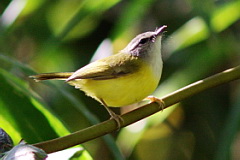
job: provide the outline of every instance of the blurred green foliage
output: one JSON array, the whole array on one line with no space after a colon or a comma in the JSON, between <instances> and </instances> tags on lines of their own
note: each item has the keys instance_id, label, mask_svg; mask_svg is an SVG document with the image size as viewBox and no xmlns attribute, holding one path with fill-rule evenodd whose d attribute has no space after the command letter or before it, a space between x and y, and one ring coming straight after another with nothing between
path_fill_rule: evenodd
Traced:
<instances>
[{"instance_id":1,"label":"blurred green foliage","mask_svg":"<svg viewBox=\"0 0 240 160\"><path fill-rule=\"evenodd\" d=\"M164 60L164 68L160 85L154 94L160 97L188 84L240 64L240 0L201 1L197 0L133 0L129 1L109 0L61 0L57 1L35 0L13 0L11 1L2 1L0 5L0 127L7 131L16 144L22 138L29 143L34 143L62 136L108 119L108 114L99 104L79 91L61 82L53 82L35 83L27 76L40 72L74 71L88 63L94 54L98 54L102 57L110 53L104 53L104 49L100 49L95 53L100 43L109 38L112 44L114 53L121 49L136 35L163 25L168 25L167 31L164 36L162 53ZM238 80L215 88L194 96L170 108L110 135L86 143L82 145L87 151L83 154L79 154L78 159L120 159L143 160L148 159L175 160L213 160L239 159L238 149L240 139L239 134L240 110L240 84ZM121 111L125 112L130 109L124 106Z\"/></svg>"}]
</instances>

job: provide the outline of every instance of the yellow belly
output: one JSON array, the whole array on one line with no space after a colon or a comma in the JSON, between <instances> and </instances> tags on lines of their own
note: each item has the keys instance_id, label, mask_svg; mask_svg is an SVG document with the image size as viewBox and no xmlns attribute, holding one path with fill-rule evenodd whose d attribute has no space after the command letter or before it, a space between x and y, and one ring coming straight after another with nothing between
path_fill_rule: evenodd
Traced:
<instances>
[{"instance_id":1,"label":"yellow belly","mask_svg":"<svg viewBox=\"0 0 240 160\"><path fill-rule=\"evenodd\" d=\"M158 84L160 78L155 76L154 75L152 69L149 67L144 67L140 69L135 73L124 76L118 78L105 80L96 80L86 79L76 80L73 85L85 92L88 96L90 96L100 102L100 98L101 99L108 105L106 106L115 107L119 107L124 106L135 103L140 101L152 93L156 88Z\"/></svg>"}]
</instances>

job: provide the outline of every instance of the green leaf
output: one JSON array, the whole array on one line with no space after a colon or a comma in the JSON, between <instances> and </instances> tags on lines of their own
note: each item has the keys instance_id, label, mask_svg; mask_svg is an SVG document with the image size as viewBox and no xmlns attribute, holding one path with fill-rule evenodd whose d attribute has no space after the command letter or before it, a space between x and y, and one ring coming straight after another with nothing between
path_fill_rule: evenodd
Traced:
<instances>
[{"instance_id":1,"label":"green leaf","mask_svg":"<svg viewBox=\"0 0 240 160\"><path fill-rule=\"evenodd\" d=\"M81 1L75 0L77 1L62 1L57 4L50 11L48 15L48 17L49 23L54 32L58 39L70 39L80 37L88 33L94 29L98 25L100 18L100 17L104 12L105 11L112 7L120 1L121 0L99 0L97 1L93 0L89 0Z\"/></svg>"},{"instance_id":2,"label":"green leaf","mask_svg":"<svg viewBox=\"0 0 240 160\"><path fill-rule=\"evenodd\" d=\"M225 121L223 132L222 130L221 135L219 139L219 144L218 144L215 156L215 160L221 160L232 159L231 155L234 149L237 145L234 146L233 144L237 134L238 134L239 130L240 118L240 98L239 100L240 92L240 88L239 86L237 90L236 88L237 93L235 95L233 99L235 99L233 103L227 116L226 123ZM237 149L236 150L235 152L237 152Z\"/></svg>"},{"instance_id":3,"label":"green leaf","mask_svg":"<svg viewBox=\"0 0 240 160\"><path fill-rule=\"evenodd\" d=\"M200 17L196 17L192 19L191 19L171 35L169 39L167 41L167 48L170 53L172 53L200 42L207 39L209 35L209 31L207 26L204 20Z\"/></svg>"},{"instance_id":4,"label":"green leaf","mask_svg":"<svg viewBox=\"0 0 240 160\"><path fill-rule=\"evenodd\" d=\"M114 29L112 33L112 37L114 40L117 36L118 37L127 32L128 33L132 33L133 29L136 25L136 24L140 24L139 23L151 6L153 4L154 0L131 0L133 1L128 1L128 3L124 9L119 19L118 19Z\"/></svg>"},{"instance_id":5,"label":"green leaf","mask_svg":"<svg viewBox=\"0 0 240 160\"><path fill-rule=\"evenodd\" d=\"M230 2L220 7L214 11L211 20L211 25L214 31L218 32L222 31L240 19L240 1L232 1L234 2Z\"/></svg>"},{"instance_id":6,"label":"green leaf","mask_svg":"<svg viewBox=\"0 0 240 160\"><path fill-rule=\"evenodd\" d=\"M81 151L77 151L71 158L68 159L71 160L92 160L92 157L88 156L90 155L85 153L88 153L84 150L79 150Z\"/></svg>"},{"instance_id":7,"label":"green leaf","mask_svg":"<svg viewBox=\"0 0 240 160\"><path fill-rule=\"evenodd\" d=\"M0 95L0 104L1 116L9 122L17 131L21 133L21 137L28 142L31 143L37 142L49 139L55 138L61 135L65 135L69 133L59 120L48 111L44 107L43 105L38 102L36 98L31 95L28 88L26 83L15 76L0 68L0 82L1 80L0 87L1 90Z\"/></svg>"},{"instance_id":8,"label":"green leaf","mask_svg":"<svg viewBox=\"0 0 240 160\"><path fill-rule=\"evenodd\" d=\"M71 131L75 131L81 127L86 127L90 125L88 124L94 124L99 123L99 121L88 109L81 101L81 99L78 99L71 93L62 88L57 87L54 83L50 82L45 82L45 84L46 84L58 93L59 100L64 101L62 102L60 107L59 103L55 103L53 107L57 108L54 111L59 114L61 119L67 126L67 127L71 129ZM6 56L0 55L0 59L3 62L13 66L21 70L26 74L31 75L36 74L34 71L27 66L17 61ZM115 159L122 159L122 156L114 140L110 135L107 135L103 137L103 138L105 142L109 147L109 148L115 157ZM41 103L37 100L33 98L31 98L31 103L35 105L34 107L38 108L46 116L50 118L48 119L54 119L51 114L46 108L42 107ZM56 131L58 132L60 136L65 135L67 135L61 132L65 130L58 130L59 127L60 129L62 124L55 121L49 121L52 122L48 125L53 125L53 127L57 129ZM26 92L30 92L27 84L21 80L16 77L15 78L17 79L22 83L28 88ZM19 139L19 135L16 133L15 139ZM1 127L4 128L12 137L12 135L5 127ZM8 129L14 133L14 132L12 128ZM0 121L1 119L1 111L0 113ZM75 122L82 122L81 124ZM85 123L87 119L88 123ZM5 126L8 126L7 122ZM3 114L6 116L8 115ZM6 73L6 71L3 72ZM8 120L5 121L8 122Z\"/></svg>"}]
</instances>

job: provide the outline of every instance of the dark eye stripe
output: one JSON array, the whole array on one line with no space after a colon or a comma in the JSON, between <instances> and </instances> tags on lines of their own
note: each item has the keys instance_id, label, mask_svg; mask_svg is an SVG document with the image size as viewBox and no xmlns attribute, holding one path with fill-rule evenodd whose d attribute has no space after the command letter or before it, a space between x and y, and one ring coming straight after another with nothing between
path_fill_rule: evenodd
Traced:
<instances>
[{"instance_id":1,"label":"dark eye stripe","mask_svg":"<svg viewBox=\"0 0 240 160\"><path fill-rule=\"evenodd\" d=\"M139 43L140 44L144 44L149 41L149 38L144 38L140 40Z\"/></svg>"}]
</instances>

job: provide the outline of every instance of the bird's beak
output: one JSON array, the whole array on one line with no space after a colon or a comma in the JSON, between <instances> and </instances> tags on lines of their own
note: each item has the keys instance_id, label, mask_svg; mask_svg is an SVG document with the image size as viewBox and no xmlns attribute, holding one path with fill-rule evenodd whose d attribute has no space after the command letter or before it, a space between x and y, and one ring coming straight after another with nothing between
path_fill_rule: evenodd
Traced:
<instances>
[{"instance_id":1,"label":"bird's beak","mask_svg":"<svg viewBox=\"0 0 240 160\"><path fill-rule=\"evenodd\" d=\"M165 25L163 25L163 26L159 28L155 31L156 35L157 36L161 34L164 30L164 29L168 27Z\"/></svg>"}]
</instances>

